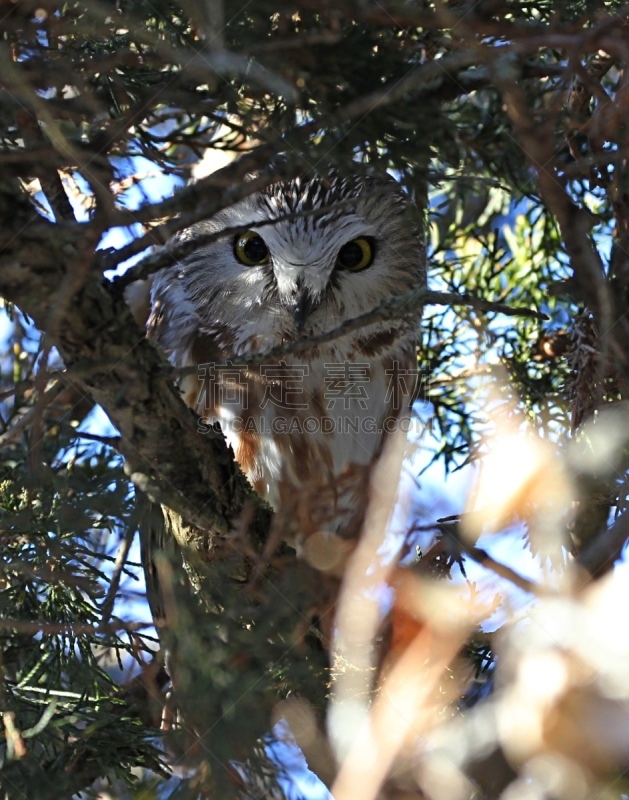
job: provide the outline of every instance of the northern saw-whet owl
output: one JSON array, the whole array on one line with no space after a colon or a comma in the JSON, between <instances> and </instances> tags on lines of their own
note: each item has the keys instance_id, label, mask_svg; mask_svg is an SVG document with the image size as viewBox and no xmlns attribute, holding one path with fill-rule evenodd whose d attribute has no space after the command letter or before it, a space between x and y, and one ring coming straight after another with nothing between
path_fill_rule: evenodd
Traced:
<instances>
[{"instance_id":1,"label":"northern saw-whet owl","mask_svg":"<svg viewBox=\"0 0 629 800\"><path fill-rule=\"evenodd\" d=\"M311 535L324 532L354 541L359 534L367 502L369 472L399 418L407 412L416 368L417 314L375 323L326 343L260 366L230 366L230 360L335 329L344 321L372 310L386 298L425 285L424 246L417 222L408 217L409 201L392 177L341 177L333 171L326 177L300 178L272 185L179 234L182 240L227 232L204 244L177 265L158 272L152 284L148 334L163 346L175 367L203 365L198 376L187 376L180 385L185 399L206 423L218 421L239 463L255 489L273 506L283 537L301 551Z\"/></svg>"}]
</instances>

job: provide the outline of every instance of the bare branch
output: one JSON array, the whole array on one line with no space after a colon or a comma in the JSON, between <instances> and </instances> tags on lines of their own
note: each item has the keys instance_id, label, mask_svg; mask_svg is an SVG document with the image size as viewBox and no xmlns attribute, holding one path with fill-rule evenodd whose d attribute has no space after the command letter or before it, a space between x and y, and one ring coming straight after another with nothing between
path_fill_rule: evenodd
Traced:
<instances>
[{"instance_id":1,"label":"bare branch","mask_svg":"<svg viewBox=\"0 0 629 800\"><path fill-rule=\"evenodd\" d=\"M348 206L348 201L343 201L327 205L323 208L297 212L278 216L274 219L253 221L237 226L225 228L219 231L187 238L182 241L170 240L161 248L150 253L120 276L115 276L112 282L117 289L122 291L136 281L145 279L160 270L178 263L200 248L226 237L234 237L254 227L258 228L276 224L281 221L286 221L306 217L314 217L326 214L333 210Z\"/></svg>"},{"instance_id":2,"label":"bare branch","mask_svg":"<svg viewBox=\"0 0 629 800\"><path fill-rule=\"evenodd\" d=\"M614 564L621 555L629 539L629 512L623 512L612 525L589 544L578 560L590 574L598 578L607 573L613 568Z\"/></svg>"},{"instance_id":3,"label":"bare branch","mask_svg":"<svg viewBox=\"0 0 629 800\"><path fill-rule=\"evenodd\" d=\"M295 167L285 162L279 162L270 167L274 150L269 146L262 146L201 180L177 191L173 196L159 203L146 205L136 212L120 210L107 219L111 225L126 225L149 222L176 214L176 216L120 249L101 252L97 258L98 268L102 270L114 269L120 264L151 246L165 244L175 233L212 216L222 209L233 204L281 179L294 175L297 171ZM263 173L251 180L244 180L247 174L265 168Z\"/></svg>"},{"instance_id":4,"label":"bare branch","mask_svg":"<svg viewBox=\"0 0 629 800\"><path fill-rule=\"evenodd\" d=\"M295 355L340 338L354 331L359 330L375 323L397 320L404 317L413 318L425 305L442 305L471 307L480 311L501 313L510 316L517 316L543 320L547 319L546 315L533 309L515 308L502 303L497 303L466 295L433 291L426 289L417 289L399 296L389 297L369 312L345 321L339 326L329 331L275 347L265 352L235 358L229 363L235 366L242 365L253 366L280 359L288 355ZM184 368L176 371L176 375L196 374L198 366Z\"/></svg>"},{"instance_id":5,"label":"bare branch","mask_svg":"<svg viewBox=\"0 0 629 800\"><path fill-rule=\"evenodd\" d=\"M50 387L42 394L37 403L15 419L8 430L0 436L0 447L4 446L30 428L37 417L41 415L42 411L55 400L64 387L63 382L57 382Z\"/></svg>"}]
</instances>

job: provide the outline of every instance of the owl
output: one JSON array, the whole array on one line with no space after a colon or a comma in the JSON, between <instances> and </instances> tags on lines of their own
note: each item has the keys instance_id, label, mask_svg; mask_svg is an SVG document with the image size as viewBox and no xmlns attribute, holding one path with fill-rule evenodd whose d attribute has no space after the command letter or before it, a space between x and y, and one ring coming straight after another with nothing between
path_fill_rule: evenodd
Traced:
<instances>
[{"instance_id":1,"label":"owl","mask_svg":"<svg viewBox=\"0 0 629 800\"><path fill-rule=\"evenodd\" d=\"M249 367L238 359L332 331L344 322L374 309L384 299L425 285L424 242L408 213L409 200L390 176L343 177L331 170L326 176L302 177L274 184L182 232L181 240L199 239L199 246L185 260L156 274L152 286L148 335L163 347L174 367L197 367L197 375L186 375L180 387L186 403L198 413L201 431L218 422L236 458L255 490L272 505L281 535L301 553L307 551L310 538L316 534L351 542L357 540L367 504L369 475L389 437L407 414L415 380L417 319L414 314L375 323L320 344Z\"/></svg>"}]
</instances>

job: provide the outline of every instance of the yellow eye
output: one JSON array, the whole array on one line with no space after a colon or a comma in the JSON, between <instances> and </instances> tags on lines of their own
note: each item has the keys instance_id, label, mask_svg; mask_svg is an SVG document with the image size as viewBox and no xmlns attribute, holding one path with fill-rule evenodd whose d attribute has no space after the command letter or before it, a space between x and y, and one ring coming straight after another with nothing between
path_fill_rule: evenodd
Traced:
<instances>
[{"instance_id":1,"label":"yellow eye","mask_svg":"<svg viewBox=\"0 0 629 800\"><path fill-rule=\"evenodd\" d=\"M373 261L375 253L373 241L362 237L353 240L344 245L339 251L336 262L336 267L354 272L360 271L370 266Z\"/></svg>"},{"instance_id":2,"label":"yellow eye","mask_svg":"<svg viewBox=\"0 0 629 800\"><path fill-rule=\"evenodd\" d=\"M234 242L234 253L237 259L243 264L249 266L256 266L268 263L270 256L268 247L261 236L254 231L250 230L236 238Z\"/></svg>"}]
</instances>

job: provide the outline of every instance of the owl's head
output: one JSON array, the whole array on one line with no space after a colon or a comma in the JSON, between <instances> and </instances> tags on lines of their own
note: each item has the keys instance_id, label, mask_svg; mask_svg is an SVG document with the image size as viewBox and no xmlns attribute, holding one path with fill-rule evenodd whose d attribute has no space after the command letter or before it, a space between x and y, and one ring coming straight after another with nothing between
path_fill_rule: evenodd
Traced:
<instances>
[{"instance_id":1,"label":"owl's head","mask_svg":"<svg viewBox=\"0 0 629 800\"><path fill-rule=\"evenodd\" d=\"M387 177L343 178L331 173L328 177L300 178L270 186L184 232L186 238L226 232L210 243L202 245L177 268L177 287L192 305L201 329L230 331L235 352L260 345L261 336L268 345L332 329L342 321L369 311L385 298L423 285L425 280L419 224L408 213L408 200L394 180ZM235 234L232 230L245 227L245 231Z\"/></svg>"}]
</instances>

